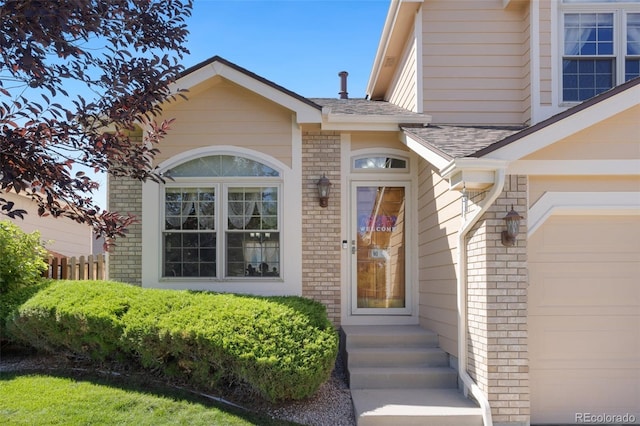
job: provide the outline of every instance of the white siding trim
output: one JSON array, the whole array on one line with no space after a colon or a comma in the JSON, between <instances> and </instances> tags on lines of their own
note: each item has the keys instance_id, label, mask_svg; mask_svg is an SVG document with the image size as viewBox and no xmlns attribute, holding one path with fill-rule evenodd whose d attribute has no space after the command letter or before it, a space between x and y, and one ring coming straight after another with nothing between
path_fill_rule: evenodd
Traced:
<instances>
[{"instance_id":1,"label":"white siding trim","mask_svg":"<svg viewBox=\"0 0 640 426\"><path fill-rule=\"evenodd\" d=\"M634 159L632 160L522 160L511 163L507 169L507 174L526 175L636 175L640 174L640 160Z\"/></svg>"},{"instance_id":2,"label":"white siding trim","mask_svg":"<svg viewBox=\"0 0 640 426\"><path fill-rule=\"evenodd\" d=\"M301 214L301 185L302 141L301 130L294 125L292 136L293 142L293 169L276 159L263 153L244 148L225 145L199 148L181 153L159 164L159 170L166 170L177 164L201 156L227 154L243 156L254 159L273 167L281 172L282 186L281 202L286 202L291 208L281 208L281 224L285 224L280 231L282 237L283 265L281 280L255 281L214 279L174 280L163 280L161 276L162 260L162 245L160 219L164 206L161 198L162 186L150 181L143 183L142 199L142 286L154 288L204 290L222 292L246 293L261 295L302 295L301 248L302 221Z\"/></svg>"},{"instance_id":3,"label":"white siding trim","mask_svg":"<svg viewBox=\"0 0 640 426\"><path fill-rule=\"evenodd\" d=\"M551 215L640 215L640 192L547 192L529 209L527 221L528 225L527 237L531 237Z\"/></svg>"},{"instance_id":4,"label":"white siding trim","mask_svg":"<svg viewBox=\"0 0 640 426\"><path fill-rule=\"evenodd\" d=\"M321 123L321 112L316 108L297 99L290 95L248 75L219 62L214 62L204 66L181 78L171 86L172 93L176 93L180 89L184 88L189 89L215 76L220 76L239 85L296 113L296 119L298 123Z\"/></svg>"},{"instance_id":5,"label":"white siding trim","mask_svg":"<svg viewBox=\"0 0 640 426\"><path fill-rule=\"evenodd\" d=\"M524 157L540 149L547 147L560 140L599 123L637 105L640 98L640 86L635 86L628 89L569 116L559 121L545 127L497 150L488 154L482 158L513 161Z\"/></svg>"},{"instance_id":6,"label":"white siding trim","mask_svg":"<svg viewBox=\"0 0 640 426\"><path fill-rule=\"evenodd\" d=\"M421 157L431 164L437 169L442 169L452 162L450 161L452 160L444 158L425 146L425 145L405 133L403 133L401 137L402 142L409 148Z\"/></svg>"}]
</instances>

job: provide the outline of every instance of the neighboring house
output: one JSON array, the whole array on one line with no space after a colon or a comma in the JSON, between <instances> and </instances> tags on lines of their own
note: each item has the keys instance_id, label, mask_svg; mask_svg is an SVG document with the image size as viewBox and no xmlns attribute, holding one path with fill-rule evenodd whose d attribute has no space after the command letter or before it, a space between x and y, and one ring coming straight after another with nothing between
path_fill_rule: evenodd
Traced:
<instances>
[{"instance_id":1,"label":"neighboring house","mask_svg":"<svg viewBox=\"0 0 640 426\"><path fill-rule=\"evenodd\" d=\"M103 252L102 247L94 247L94 238L91 227L65 218L54 218L50 216L39 216L37 204L26 196L12 192L3 192L1 197L14 203L14 209L21 209L27 212L22 219L18 218L12 219L2 215L0 219L11 220L23 230L28 233L38 231L46 248L56 256L63 256L72 257L85 256Z\"/></svg>"},{"instance_id":2,"label":"neighboring house","mask_svg":"<svg viewBox=\"0 0 640 426\"><path fill-rule=\"evenodd\" d=\"M110 180L109 209L137 213L142 219L110 254L109 277L149 287L306 296L324 302L332 321L349 335L359 325L378 327L419 325L438 334L438 342L467 390L492 414L484 413L484 423L506 424L585 423L595 415L620 415L640 424L640 78L640 1L523 0L392 1L372 70L366 99L307 99L217 56L185 71L175 87L189 89L189 100L171 103L163 113L177 121L161 146L157 166L170 178L165 184ZM504 216L513 208L522 218L514 245L503 245ZM320 207L317 184L325 174L331 183L327 207Z\"/></svg>"}]
</instances>

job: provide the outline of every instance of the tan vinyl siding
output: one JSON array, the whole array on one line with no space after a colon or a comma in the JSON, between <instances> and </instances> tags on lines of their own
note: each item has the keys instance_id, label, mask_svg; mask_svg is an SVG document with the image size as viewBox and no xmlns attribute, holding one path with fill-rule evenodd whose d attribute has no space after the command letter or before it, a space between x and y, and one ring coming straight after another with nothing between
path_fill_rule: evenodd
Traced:
<instances>
[{"instance_id":1,"label":"tan vinyl siding","mask_svg":"<svg viewBox=\"0 0 640 426\"><path fill-rule=\"evenodd\" d=\"M13 210L24 210L28 213L25 214L23 219L18 218L12 219L0 213L0 220L8 220L14 223L25 232L30 233L36 231L40 233L41 240L45 243L45 248L67 256L86 256L92 254L92 229L88 225L78 223L72 220L63 217L55 218L51 215L47 216L39 216L37 212L38 208L37 204L25 196L16 194L12 192L2 192L0 196L8 202L14 203Z\"/></svg>"},{"instance_id":2,"label":"tan vinyl siding","mask_svg":"<svg viewBox=\"0 0 640 426\"><path fill-rule=\"evenodd\" d=\"M623 112L574 134L548 147L535 152L523 158L525 160L619 160L640 159L640 106L636 106Z\"/></svg>"},{"instance_id":3,"label":"tan vinyl siding","mask_svg":"<svg viewBox=\"0 0 640 426\"><path fill-rule=\"evenodd\" d=\"M189 98L187 101L181 101L167 108L164 114L165 118L175 118L171 131L161 145L161 152L158 158L159 163L181 152L210 145L230 145L251 149L271 155L286 164L291 166L292 116L290 112L251 92L221 78L215 78L204 88L199 88L187 94Z\"/></svg>"},{"instance_id":4,"label":"tan vinyl siding","mask_svg":"<svg viewBox=\"0 0 640 426\"><path fill-rule=\"evenodd\" d=\"M397 132L357 132L351 134L351 150L355 151L363 149L380 148L382 147L407 151L408 156L408 147L398 140Z\"/></svg>"},{"instance_id":5,"label":"tan vinyl siding","mask_svg":"<svg viewBox=\"0 0 640 426\"><path fill-rule=\"evenodd\" d=\"M530 185L529 204L531 207L546 192L607 192L612 191L629 192L640 191L640 176L538 176L530 176L529 181Z\"/></svg>"},{"instance_id":6,"label":"tan vinyl siding","mask_svg":"<svg viewBox=\"0 0 640 426\"><path fill-rule=\"evenodd\" d=\"M433 116L433 123L480 124L519 124L525 121L526 101L529 96L527 89L528 83L529 42L527 17L529 8L506 10L502 8L502 3L489 0L470 1L427 1L422 8L424 111Z\"/></svg>"},{"instance_id":7,"label":"tan vinyl siding","mask_svg":"<svg viewBox=\"0 0 640 426\"><path fill-rule=\"evenodd\" d=\"M551 36L552 32L551 11L551 4L550 0L541 0L538 2L539 12L540 42L539 46L540 52L540 105L549 106L552 104L552 63Z\"/></svg>"},{"instance_id":8,"label":"tan vinyl siding","mask_svg":"<svg viewBox=\"0 0 640 426\"><path fill-rule=\"evenodd\" d=\"M456 272L457 232L460 226L460 197L458 193L449 191L449 186L426 161L421 160L419 166L419 187L423 188L418 197L418 213L419 275L420 325L439 334L441 348L457 357L457 331Z\"/></svg>"},{"instance_id":9,"label":"tan vinyl siding","mask_svg":"<svg viewBox=\"0 0 640 426\"><path fill-rule=\"evenodd\" d=\"M389 102L414 112L418 112L417 98L416 94L417 84L417 62L416 57L417 51L415 37L409 40L403 56L402 64L393 80L390 92Z\"/></svg>"}]
</instances>

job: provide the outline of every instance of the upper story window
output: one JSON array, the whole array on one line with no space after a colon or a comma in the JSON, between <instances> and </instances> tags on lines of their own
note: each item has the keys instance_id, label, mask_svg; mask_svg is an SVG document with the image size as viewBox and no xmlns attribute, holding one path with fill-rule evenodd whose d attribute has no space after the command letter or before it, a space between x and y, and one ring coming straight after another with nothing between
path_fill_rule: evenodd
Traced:
<instances>
[{"instance_id":1,"label":"upper story window","mask_svg":"<svg viewBox=\"0 0 640 426\"><path fill-rule=\"evenodd\" d=\"M211 278L272 278L281 276L280 246L281 188L280 173L267 165L244 157L225 155L214 155L195 159L172 168L166 174L174 179L164 185L164 212L162 232L163 258L162 275L166 278L190 277Z\"/></svg>"},{"instance_id":2,"label":"upper story window","mask_svg":"<svg viewBox=\"0 0 640 426\"><path fill-rule=\"evenodd\" d=\"M613 0L563 0L562 96L563 102L581 102L632 78L640 76L640 0L627 1Z\"/></svg>"}]
</instances>

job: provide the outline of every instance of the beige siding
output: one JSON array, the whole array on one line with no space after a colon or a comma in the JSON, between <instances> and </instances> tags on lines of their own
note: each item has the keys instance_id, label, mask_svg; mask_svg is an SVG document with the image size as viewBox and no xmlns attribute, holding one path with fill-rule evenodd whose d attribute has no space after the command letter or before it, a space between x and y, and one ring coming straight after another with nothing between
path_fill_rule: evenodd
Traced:
<instances>
[{"instance_id":1,"label":"beige siding","mask_svg":"<svg viewBox=\"0 0 640 426\"><path fill-rule=\"evenodd\" d=\"M351 134L351 150L354 151L363 149L382 148L380 147L394 149L403 150L408 152L408 148L404 144L400 142L396 132L356 132Z\"/></svg>"},{"instance_id":2,"label":"beige siding","mask_svg":"<svg viewBox=\"0 0 640 426\"><path fill-rule=\"evenodd\" d=\"M531 207L545 192L603 192L614 191L629 192L640 191L640 176L593 176L589 177L583 176L530 176L529 180L530 184L529 203Z\"/></svg>"},{"instance_id":3,"label":"beige siding","mask_svg":"<svg viewBox=\"0 0 640 426\"><path fill-rule=\"evenodd\" d=\"M551 40L552 32L551 9L551 0L539 0L538 4L539 10L539 24L540 32L539 36L540 62L540 104L546 106L552 105L552 59Z\"/></svg>"},{"instance_id":4,"label":"beige siding","mask_svg":"<svg viewBox=\"0 0 640 426\"><path fill-rule=\"evenodd\" d=\"M419 186L421 190L418 197L418 209L419 277L420 323L424 327L439 334L441 348L457 357L457 331L456 272L457 232L460 226L460 202L458 193L450 191L448 185L427 162L420 160L419 171Z\"/></svg>"},{"instance_id":5,"label":"beige siding","mask_svg":"<svg viewBox=\"0 0 640 426\"><path fill-rule=\"evenodd\" d=\"M433 116L434 123L481 124L520 124L527 120L528 80L529 47L528 24L528 8L504 10L501 2L491 0L455 1L434 0L425 2L422 9L423 29L424 111Z\"/></svg>"},{"instance_id":6,"label":"beige siding","mask_svg":"<svg viewBox=\"0 0 640 426\"><path fill-rule=\"evenodd\" d=\"M411 111L418 112L417 97L417 64L416 59L417 51L415 38L411 38L403 54L402 65L398 70L393 80L390 90L389 102L407 109Z\"/></svg>"},{"instance_id":7,"label":"beige siding","mask_svg":"<svg viewBox=\"0 0 640 426\"><path fill-rule=\"evenodd\" d=\"M189 99L175 104L166 109L164 117L176 119L169 134L160 146L161 152L158 158L160 162L184 151L211 145L231 145L251 149L271 155L286 164L291 166L292 116L290 112L251 92L221 78L217 77L208 82L206 87L197 89L187 94Z\"/></svg>"},{"instance_id":8,"label":"beige siding","mask_svg":"<svg viewBox=\"0 0 640 426\"><path fill-rule=\"evenodd\" d=\"M637 242L640 238L640 216L552 216L530 239L529 335L530 341L531 423L576 423L575 413L584 413L586 407L590 413L630 414L640 418L640 296L638 281L640 274L640 255Z\"/></svg>"},{"instance_id":9,"label":"beige siding","mask_svg":"<svg viewBox=\"0 0 640 426\"><path fill-rule=\"evenodd\" d=\"M577 160L617 160L640 159L640 106L635 106L615 116L574 134L563 140L523 158L525 160L560 160L564 159Z\"/></svg>"},{"instance_id":10,"label":"beige siding","mask_svg":"<svg viewBox=\"0 0 640 426\"><path fill-rule=\"evenodd\" d=\"M0 196L8 201L15 202L14 209L21 209L28 212L23 219L18 218L12 219L0 214L0 220L7 220L12 221L24 231L28 233L39 231L46 248L61 254L68 256L86 256L92 254L92 231L90 227L65 218L41 217L37 215L37 205L29 199L21 195L3 192Z\"/></svg>"}]
</instances>

